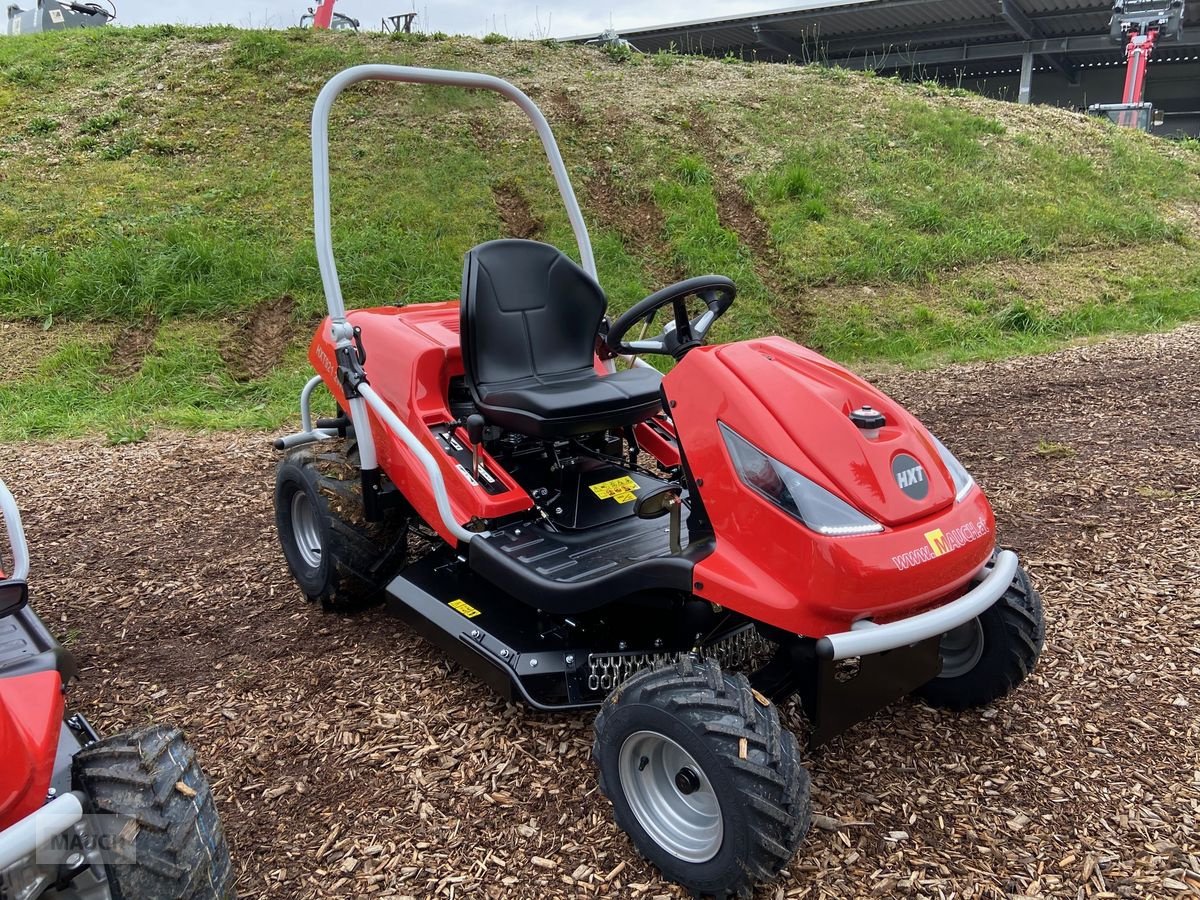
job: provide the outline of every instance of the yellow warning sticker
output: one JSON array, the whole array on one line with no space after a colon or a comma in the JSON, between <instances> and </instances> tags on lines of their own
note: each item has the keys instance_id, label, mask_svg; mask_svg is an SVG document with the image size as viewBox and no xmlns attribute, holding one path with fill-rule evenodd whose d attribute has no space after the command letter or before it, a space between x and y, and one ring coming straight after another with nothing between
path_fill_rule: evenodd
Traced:
<instances>
[{"instance_id":1,"label":"yellow warning sticker","mask_svg":"<svg viewBox=\"0 0 1200 900\"><path fill-rule=\"evenodd\" d=\"M474 618L480 615L481 611L475 608L461 599L456 599L447 604L452 608L469 619Z\"/></svg>"},{"instance_id":2,"label":"yellow warning sticker","mask_svg":"<svg viewBox=\"0 0 1200 900\"><path fill-rule=\"evenodd\" d=\"M590 486L590 490L601 499L612 499L621 504L636 501L636 492L640 487L629 475L620 478L596 484Z\"/></svg>"}]
</instances>

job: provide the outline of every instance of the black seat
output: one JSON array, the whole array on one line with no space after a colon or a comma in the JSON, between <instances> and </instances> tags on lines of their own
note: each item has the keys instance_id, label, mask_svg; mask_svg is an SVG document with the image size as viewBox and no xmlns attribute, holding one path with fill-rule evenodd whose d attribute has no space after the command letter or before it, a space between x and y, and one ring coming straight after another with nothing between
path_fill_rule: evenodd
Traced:
<instances>
[{"instance_id":1,"label":"black seat","mask_svg":"<svg viewBox=\"0 0 1200 900\"><path fill-rule=\"evenodd\" d=\"M640 367L601 376L594 369L595 341L607 304L603 291L592 277L555 247L529 240L503 239L480 244L466 254L462 285L461 335L466 382L482 415L489 423L524 434L549 439L600 431L641 422L659 410L661 375L653 369Z\"/></svg>"}]
</instances>

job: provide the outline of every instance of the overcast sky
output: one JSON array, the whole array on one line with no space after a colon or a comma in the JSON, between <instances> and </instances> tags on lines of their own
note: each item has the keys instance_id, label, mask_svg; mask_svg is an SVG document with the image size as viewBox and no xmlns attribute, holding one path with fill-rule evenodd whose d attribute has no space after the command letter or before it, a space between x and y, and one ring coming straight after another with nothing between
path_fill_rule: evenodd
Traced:
<instances>
[{"instance_id":1,"label":"overcast sky","mask_svg":"<svg viewBox=\"0 0 1200 900\"><path fill-rule=\"evenodd\" d=\"M544 0L519 0L484 2L477 0L403 0L338 0L336 11L361 20L363 27L378 28L382 17L416 10L419 30L479 35L494 31L516 38L574 35L600 31L611 26L621 29L709 17L722 17L784 6L779 0L668 0L650 4L640 0L607 0L585 4ZM245 27L284 27L295 24L314 0L248 0L116 0L119 14L118 23L129 25L164 23L227 23Z\"/></svg>"}]
</instances>

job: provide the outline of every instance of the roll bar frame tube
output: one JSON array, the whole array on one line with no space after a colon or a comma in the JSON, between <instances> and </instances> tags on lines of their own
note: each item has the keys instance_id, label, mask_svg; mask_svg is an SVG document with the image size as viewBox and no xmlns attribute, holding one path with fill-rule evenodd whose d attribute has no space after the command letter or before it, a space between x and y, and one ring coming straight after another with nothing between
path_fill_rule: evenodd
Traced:
<instances>
[{"instance_id":1,"label":"roll bar frame tube","mask_svg":"<svg viewBox=\"0 0 1200 900\"><path fill-rule=\"evenodd\" d=\"M329 80L319 94L312 115L312 146L315 242L336 350L354 347L354 331L348 322L335 261L332 238L328 131L330 112L337 97L349 86L368 80L391 81L490 90L517 104L526 114L538 133L575 234L583 267L594 278L598 278L588 232L555 138L542 112L527 95L505 80L483 74L379 64L350 67ZM368 406L419 460L434 492L438 510L447 531L466 544L478 535L465 529L454 517L443 474L432 454L368 384L359 385L360 396L349 398L349 411L355 424L362 470L371 471L377 467L377 453L368 413Z\"/></svg>"},{"instance_id":2,"label":"roll bar frame tube","mask_svg":"<svg viewBox=\"0 0 1200 900\"><path fill-rule=\"evenodd\" d=\"M597 274L589 235L562 157L550 127L541 111L529 97L507 81L485 74L379 64L350 67L331 78L318 95L312 117L312 143L315 235L317 254L330 316L335 320L345 318L345 308L337 272L332 241L328 132L330 112L337 97L349 86L368 80L397 81L418 84L447 86L493 91L516 103L530 119L540 138L575 235L584 269L595 279Z\"/></svg>"}]
</instances>

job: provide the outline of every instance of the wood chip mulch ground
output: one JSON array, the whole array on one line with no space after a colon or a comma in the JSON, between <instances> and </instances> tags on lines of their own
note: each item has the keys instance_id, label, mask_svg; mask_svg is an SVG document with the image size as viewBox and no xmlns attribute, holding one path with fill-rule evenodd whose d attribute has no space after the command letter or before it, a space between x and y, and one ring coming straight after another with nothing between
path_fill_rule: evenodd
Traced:
<instances>
[{"instance_id":1,"label":"wood chip mulch ground","mask_svg":"<svg viewBox=\"0 0 1200 900\"><path fill-rule=\"evenodd\" d=\"M198 746L218 794L243 898L680 897L634 854L595 787L589 715L546 715L505 704L379 610L341 619L306 604L289 581L274 537L270 495L276 457L264 434L190 435L170 433L127 447L105 447L99 440L5 445L1 471L22 504L32 545L35 606L83 662L71 700L104 733L156 719L181 723ZM761 897L1172 897L1200 893L1200 421L1200 327L1165 335L1122 339L1034 358L885 376L881 380L956 451L989 493L1001 525L1001 541L1019 550L1047 599L1048 643L1038 672L1015 695L984 710L953 716L905 700L809 757L818 823L785 877L762 890Z\"/></svg>"}]
</instances>

